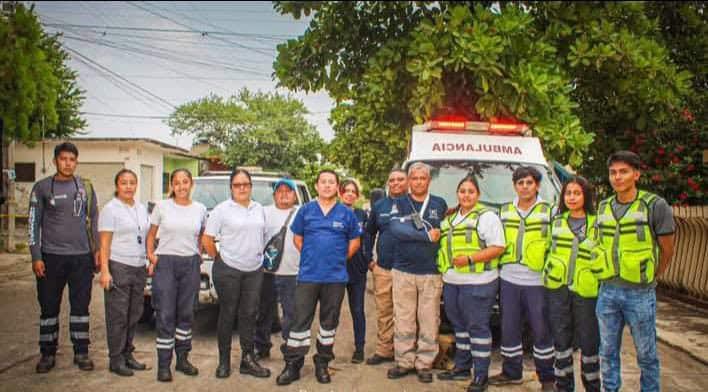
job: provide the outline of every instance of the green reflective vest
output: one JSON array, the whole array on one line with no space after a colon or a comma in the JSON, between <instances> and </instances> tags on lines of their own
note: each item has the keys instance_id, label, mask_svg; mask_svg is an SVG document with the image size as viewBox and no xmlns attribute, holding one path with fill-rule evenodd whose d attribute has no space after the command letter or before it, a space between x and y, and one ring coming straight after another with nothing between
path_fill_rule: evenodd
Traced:
<instances>
[{"instance_id":1,"label":"green reflective vest","mask_svg":"<svg viewBox=\"0 0 708 392\"><path fill-rule=\"evenodd\" d=\"M478 273L495 269L498 267L498 259L494 259L487 262L475 262L473 266L467 265L460 267L454 266L453 259L457 256L462 255L469 256L487 247L484 241L480 239L477 229L479 218L483 213L495 211L478 203L464 218L460 223L453 225L453 223L460 212L453 214L441 222L441 226L440 249L438 253L438 270L443 274L453 267L456 272L465 273Z\"/></svg>"},{"instance_id":2,"label":"green reflective vest","mask_svg":"<svg viewBox=\"0 0 708 392\"><path fill-rule=\"evenodd\" d=\"M508 203L501 206L500 211L500 216L504 229L506 241L505 251L500 258L500 264L520 263L535 271L542 271L545 261L545 257L548 245L549 227L551 216L551 205L547 202L540 200L532 209L526 217L522 218L513 203Z\"/></svg>"},{"instance_id":3,"label":"green reflective vest","mask_svg":"<svg viewBox=\"0 0 708 392\"><path fill-rule=\"evenodd\" d=\"M616 196L603 200L599 205L596 223L596 231L597 241L605 247L605 261L602 266L602 270L597 277L602 280L618 276L623 280L631 283L640 284L652 283L655 278L655 270L658 259L658 248L653 234L650 227L649 216L651 205L656 201L657 196L651 193L639 190L637 196L623 216L615 217L612 211L612 203Z\"/></svg>"},{"instance_id":4,"label":"green reflective vest","mask_svg":"<svg viewBox=\"0 0 708 392\"><path fill-rule=\"evenodd\" d=\"M565 286L571 291L585 298L594 298L598 296L599 282L595 275L598 271L594 269L594 262L593 251L596 247L594 240L594 227L596 219L596 215L586 215L585 238L582 242L571 229L568 223L569 215L567 210L564 214L555 216L551 225L551 243L543 272L543 278L544 286L551 289L555 289Z\"/></svg>"}]
</instances>

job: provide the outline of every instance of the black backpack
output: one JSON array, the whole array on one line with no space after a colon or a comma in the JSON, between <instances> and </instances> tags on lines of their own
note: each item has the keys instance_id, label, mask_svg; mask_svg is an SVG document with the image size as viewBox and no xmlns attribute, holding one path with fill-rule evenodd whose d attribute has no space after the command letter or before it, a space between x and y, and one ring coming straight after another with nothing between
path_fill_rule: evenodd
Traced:
<instances>
[{"instance_id":1,"label":"black backpack","mask_svg":"<svg viewBox=\"0 0 708 392\"><path fill-rule=\"evenodd\" d=\"M296 209L293 209L290 213L281 229L267 242L263 252L263 260L262 264L265 271L274 272L278 270L282 259L286 236L287 234L288 225Z\"/></svg>"}]
</instances>

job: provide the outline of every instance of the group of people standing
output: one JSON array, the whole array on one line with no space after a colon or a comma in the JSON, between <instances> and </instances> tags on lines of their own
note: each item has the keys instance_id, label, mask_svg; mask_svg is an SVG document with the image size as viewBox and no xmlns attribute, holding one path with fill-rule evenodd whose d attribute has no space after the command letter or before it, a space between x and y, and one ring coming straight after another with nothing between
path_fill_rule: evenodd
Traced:
<instances>
[{"instance_id":1,"label":"group of people standing","mask_svg":"<svg viewBox=\"0 0 708 392\"><path fill-rule=\"evenodd\" d=\"M637 189L641 163L635 153L619 151L608 158L609 180L616 194L596 205L592 186L583 177L574 177L563 185L557 206L538 197L542 174L532 167L517 167L512 178L517 197L496 210L479 202L481 191L477 178L470 173L457 186L457 206L449 209L444 199L430 194L431 168L421 162L389 172L387 195L372 203L370 213L354 207L361 193L355 180L341 180L334 171L322 170L316 180L317 199L298 207L295 182L281 177L273 186L274 204L266 207L251 199L252 178L246 170L235 170L230 177L231 197L207 214L206 207L190 198L193 182L188 170L178 169L170 175L170 198L157 203L150 215L144 205L134 199L138 176L123 168L115 177L115 196L98 214L96 197L89 180L74 176L79 152L73 144L62 143L53 152L58 173L38 182L32 190L30 205L30 247L41 309L38 373L47 373L55 365L61 293L68 282L71 308L70 328L75 364L82 370L94 369L89 355L89 304L93 272L100 271L99 283L105 290L105 307L110 371L125 377L148 367L132 356L134 331L143 309L143 291L147 275L152 276L153 306L156 311L157 380L172 381L171 360L176 353L175 371L197 376L199 370L189 361L195 298L198 292L202 248L214 260L212 274L219 300L218 339L219 362L215 377L225 378L231 375L232 328L237 319L241 357L239 373L266 378L272 373L258 362L271 356L271 328L279 302L282 308L282 345L285 366L275 382L283 386L298 380L312 341L316 339L315 374L318 383L330 383L329 363L334 357L334 344L342 302L346 292L354 326L353 364L364 362L365 324L364 302L367 272L372 270L377 317L377 344L366 364L396 363L386 374L393 380L414 373L425 384L433 381L432 367L439 350L440 297L455 334L454 369L437 373L438 380L470 380L468 391L485 391L489 385L522 384L523 326L530 327L533 337L533 355L538 379L544 391L574 391L573 354L576 344L581 350L582 384L587 391L617 391L621 385L619 356L623 326L629 325L637 350L642 390L659 390L659 363L656 351L655 312L655 278L667 268L672 255L674 225L670 207L661 197ZM498 295L501 314L502 373L489 377L492 342L490 320ZM269 240L285 229L281 264L275 271L263 271L264 249ZM319 305L319 329L315 338L311 334L311 325Z\"/></svg>"}]
</instances>

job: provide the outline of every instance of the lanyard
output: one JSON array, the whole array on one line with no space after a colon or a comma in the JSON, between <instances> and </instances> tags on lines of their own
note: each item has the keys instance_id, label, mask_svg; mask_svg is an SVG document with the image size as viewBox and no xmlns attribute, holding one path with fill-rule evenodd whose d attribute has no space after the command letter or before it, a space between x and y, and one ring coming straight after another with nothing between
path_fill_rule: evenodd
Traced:
<instances>
[{"instance_id":1,"label":"lanyard","mask_svg":"<svg viewBox=\"0 0 708 392\"><path fill-rule=\"evenodd\" d=\"M421 207L419 214L421 218L422 219L427 208L430 198L430 193L428 193ZM410 194L408 196L408 200L414 212L418 212L415 207L412 201Z\"/></svg>"},{"instance_id":2,"label":"lanyard","mask_svg":"<svg viewBox=\"0 0 708 392\"><path fill-rule=\"evenodd\" d=\"M139 213L138 210L136 202L134 200L134 204L132 207L120 200L118 200L128 212L128 216L129 215L131 220L133 220L133 214L129 212L131 211L129 210L134 209L135 214L135 219L134 221L137 227L137 240L138 244L142 244L142 236Z\"/></svg>"},{"instance_id":3,"label":"lanyard","mask_svg":"<svg viewBox=\"0 0 708 392\"><path fill-rule=\"evenodd\" d=\"M451 227L454 227L462 223L474 212L474 207L473 209L466 213L459 222L455 223L454 223L460 215L459 210L455 213L456 214L450 218L453 218L448 221Z\"/></svg>"}]
</instances>

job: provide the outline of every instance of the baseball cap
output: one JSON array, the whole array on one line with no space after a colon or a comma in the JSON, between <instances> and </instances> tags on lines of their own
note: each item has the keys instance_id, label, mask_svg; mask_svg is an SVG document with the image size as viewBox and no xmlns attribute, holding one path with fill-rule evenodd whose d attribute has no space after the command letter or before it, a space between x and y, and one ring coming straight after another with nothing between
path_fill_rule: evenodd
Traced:
<instances>
[{"instance_id":1,"label":"baseball cap","mask_svg":"<svg viewBox=\"0 0 708 392\"><path fill-rule=\"evenodd\" d=\"M279 178L273 185L273 191L275 192L280 185L285 185L289 187L294 191L296 191L296 186L295 182L291 179L287 178Z\"/></svg>"}]
</instances>

